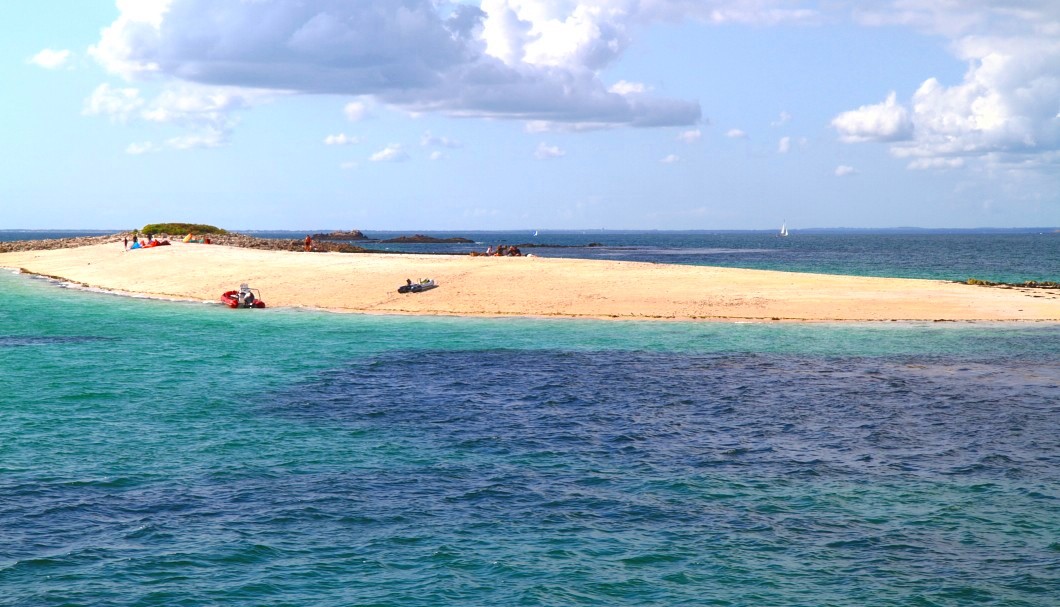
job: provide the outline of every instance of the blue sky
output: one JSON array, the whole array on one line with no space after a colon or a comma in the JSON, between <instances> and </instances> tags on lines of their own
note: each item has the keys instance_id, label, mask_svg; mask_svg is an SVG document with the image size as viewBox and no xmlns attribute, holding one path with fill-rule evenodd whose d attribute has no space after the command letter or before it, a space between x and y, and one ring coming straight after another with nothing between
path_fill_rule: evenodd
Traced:
<instances>
[{"instance_id":1,"label":"blue sky","mask_svg":"<svg viewBox=\"0 0 1060 607\"><path fill-rule=\"evenodd\" d=\"M438 0L41 0L0 6L0 81L0 228L127 228L160 221L197 221L234 229L727 229L793 227L1011 227L1060 225L1060 4L1052 0L949 0L803 2L798 0L492 0L453 2Z\"/></svg>"}]
</instances>

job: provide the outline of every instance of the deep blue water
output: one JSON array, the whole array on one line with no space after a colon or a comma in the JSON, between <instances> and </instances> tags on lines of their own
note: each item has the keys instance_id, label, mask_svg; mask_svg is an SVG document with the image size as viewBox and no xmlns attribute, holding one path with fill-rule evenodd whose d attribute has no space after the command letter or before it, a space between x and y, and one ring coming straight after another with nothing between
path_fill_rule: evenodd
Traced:
<instances>
[{"instance_id":1,"label":"deep blue water","mask_svg":"<svg viewBox=\"0 0 1060 607\"><path fill-rule=\"evenodd\" d=\"M815 324L636 323L565 320L425 318L345 315L289 310L240 311L215 305L149 301L61 288L45 280L0 273L0 605L230 606L669 605L980 605L1052 607L1060 585L1060 333L1057 324L919 323Z\"/></svg>"},{"instance_id":2,"label":"deep blue water","mask_svg":"<svg viewBox=\"0 0 1060 607\"><path fill-rule=\"evenodd\" d=\"M422 232L440 238L458 236L474 240L476 244L408 244L354 243L368 248L406 252L464 254L500 244L535 245L521 250L538 256L569 257L718 266L870 276L937 279L962 281L972 278L1002 282L1049 281L1060 282L1060 232L1045 228L1037 230L971 231L917 231L793 232L789 238L778 238L774 232L621 232L617 231L543 232L535 236L533 232ZM58 237L53 233L0 231L0 240ZM261 237L298 239L305 236L301 231L248 232ZM378 240L408 235L412 232L367 231L365 235Z\"/></svg>"}]
</instances>

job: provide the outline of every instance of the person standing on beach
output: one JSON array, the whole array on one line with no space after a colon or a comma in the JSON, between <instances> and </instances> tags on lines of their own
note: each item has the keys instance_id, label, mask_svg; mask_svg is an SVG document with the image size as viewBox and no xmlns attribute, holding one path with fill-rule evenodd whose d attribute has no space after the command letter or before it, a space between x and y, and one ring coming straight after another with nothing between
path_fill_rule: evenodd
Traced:
<instances>
[{"instance_id":1,"label":"person standing on beach","mask_svg":"<svg viewBox=\"0 0 1060 607\"><path fill-rule=\"evenodd\" d=\"M125 236L123 240L124 249L128 250L128 236Z\"/></svg>"},{"instance_id":2,"label":"person standing on beach","mask_svg":"<svg viewBox=\"0 0 1060 607\"><path fill-rule=\"evenodd\" d=\"M305 246L304 251L308 252L312 250L312 239L310 235L305 236Z\"/></svg>"}]
</instances>

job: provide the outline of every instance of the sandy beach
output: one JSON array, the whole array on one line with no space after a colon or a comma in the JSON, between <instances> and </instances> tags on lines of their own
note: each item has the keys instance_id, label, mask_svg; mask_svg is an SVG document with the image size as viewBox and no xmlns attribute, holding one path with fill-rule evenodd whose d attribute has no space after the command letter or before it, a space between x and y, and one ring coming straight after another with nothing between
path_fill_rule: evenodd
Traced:
<instances>
[{"instance_id":1,"label":"sandy beach","mask_svg":"<svg viewBox=\"0 0 1060 607\"><path fill-rule=\"evenodd\" d=\"M438 255L313 253L258 250L218 245L177 244L145 250L124 251L120 242L74 248L0 253L0 266L60 279L97 289L179 300L217 301L220 294L245 282L258 289L269 307L306 307L342 312L479 316L513 316L636 319L760 321L883 321L889 320L1004 321L1060 321L1060 292L1054 289L980 287L941 281L861 277L629 262L531 257L506 258ZM396 289L407 279L432 278L440 287L423 293L399 294Z\"/></svg>"}]
</instances>

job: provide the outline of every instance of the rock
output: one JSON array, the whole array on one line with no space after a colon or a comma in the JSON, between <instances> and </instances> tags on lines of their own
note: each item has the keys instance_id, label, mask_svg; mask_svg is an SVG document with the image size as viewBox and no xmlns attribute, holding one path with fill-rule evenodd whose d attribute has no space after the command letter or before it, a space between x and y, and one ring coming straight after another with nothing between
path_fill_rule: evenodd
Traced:
<instances>
[{"instance_id":1,"label":"rock","mask_svg":"<svg viewBox=\"0 0 1060 607\"><path fill-rule=\"evenodd\" d=\"M369 240L360 230L351 230L349 231L336 231L328 233L322 233L310 235L313 240L340 240L344 241L359 240Z\"/></svg>"},{"instance_id":2,"label":"rock","mask_svg":"<svg viewBox=\"0 0 1060 607\"><path fill-rule=\"evenodd\" d=\"M476 241L465 238L458 237L446 238L440 238L417 234L412 236L404 236L378 241L382 243L394 243L401 244L405 243L422 244L472 244Z\"/></svg>"}]
</instances>

